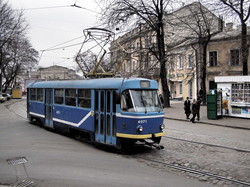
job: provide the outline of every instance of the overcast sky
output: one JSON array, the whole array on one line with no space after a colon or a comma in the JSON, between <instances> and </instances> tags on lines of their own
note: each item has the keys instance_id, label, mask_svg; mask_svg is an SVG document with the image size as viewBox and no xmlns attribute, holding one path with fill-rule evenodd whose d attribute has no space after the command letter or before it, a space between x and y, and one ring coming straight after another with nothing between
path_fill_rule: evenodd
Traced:
<instances>
[{"instance_id":1,"label":"overcast sky","mask_svg":"<svg viewBox=\"0 0 250 187\"><path fill-rule=\"evenodd\" d=\"M92 27L101 27L98 21L97 13L99 9L98 5L95 2L95 0L7 0L13 9L23 9L25 18L29 25L28 35L33 46L42 56L39 63L39 66L46 67L53 65L57 65L69 67L71 68L77 66L73 59L74 55L80 50L81 44L73 47L67 47L62 49L50 51L44 51L42 54L42 51L79 37L83 36L83 30ZM76 44L82 42L84 38L79 39L59 46L57 47L61 47ZM75 4L83 8L80 8L70 6Z\"/></svg>"}]
</instances>

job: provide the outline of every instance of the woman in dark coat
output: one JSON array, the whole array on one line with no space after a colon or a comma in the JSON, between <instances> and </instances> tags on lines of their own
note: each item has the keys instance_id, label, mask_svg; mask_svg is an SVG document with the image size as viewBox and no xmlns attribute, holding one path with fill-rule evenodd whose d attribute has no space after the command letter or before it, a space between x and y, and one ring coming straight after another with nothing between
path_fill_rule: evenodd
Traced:
<instances>
[{"instance_id":1,"label":"woman in dark coat","mask_svg":"<svg viewBox=\"0 0 250 187\"><path fill-rule=\"evenodd\" d=\"M186 117L188 120L191 113L191 110L190 109L191 103L189 99L189 97L187 97L184 103L184 109L185 111Z\"/></svg>"}]
</instances>

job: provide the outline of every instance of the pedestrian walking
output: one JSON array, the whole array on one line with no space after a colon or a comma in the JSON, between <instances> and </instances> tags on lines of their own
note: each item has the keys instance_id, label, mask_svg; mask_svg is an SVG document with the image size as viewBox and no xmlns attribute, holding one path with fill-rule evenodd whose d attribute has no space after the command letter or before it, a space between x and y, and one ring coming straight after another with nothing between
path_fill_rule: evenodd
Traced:
<instances>
[{"instance_id":1,"label":"pedestrian walking","mask_svg":"<svg viewBox=\"0 0 250 187\"><path fill-rule=\"evenodd\" d=\"M200 119L200 107L202 100L202 98L198 98L196 102L197 104L197 111L198 109L197 116L197 121L201 120Z\"/></svg>"},{"instance_id":2,"label":"pedestrian walking","mask_svg":"<svg viewBox=\"0 0 250 187\"><path fill-rule=\"evenodd\" d=\"M198 113L198 105L195 99L193 99L191 106L192 117L190 121L192 121L192 123L195 123L195 119Z\"/></svg>"},{"instance_id":3,"label":"pedestrian walking","mask_svg":"<svg viewBox=\"0 0 250 187\"><path fill-rule=\"evenodd\" d=\"M190 102L189 97L187 97L184 103L184 110L186 115L186 119L191 119L189 117L191 113L191 108L190 110L191 104L191 100Z\"/></svg>"},{"instance_id":4,"label":"pedestrian walking","mask_svg":"<svg viewBox=\"0 0 250 187\"><path fill-rule=\"evenodd\" d=\"M159 94L160 101L162 106L163 109L164 107L164 100L162 94Z\"/></svg>"}]
</instances>

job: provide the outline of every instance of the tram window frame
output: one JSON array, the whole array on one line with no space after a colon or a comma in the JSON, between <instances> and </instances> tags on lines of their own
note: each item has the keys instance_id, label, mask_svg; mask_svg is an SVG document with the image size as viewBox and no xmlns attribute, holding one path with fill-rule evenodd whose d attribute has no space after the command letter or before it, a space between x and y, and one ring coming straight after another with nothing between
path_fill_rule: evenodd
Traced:
<instances>
[{"instance_id":1,"label":"tram window frame","mask_svg":"<svg viewBox=\"0 0 250 187\"><path fill-rule=\"evenodd\" d=\"M76 106L76 89L65 89L65 105L70 106Z\"/></svg>"},{"instance_id":2,"label":"tram window frame","mask_svg":"<svg viewBox=\"0 0 250 187\"><path fill-rule=\"evenodd\" d=\"M36 95L36 88L30 88L30 100L32 101L36 101L37 96Z\"/></svg>"},{"instance_id":3,"label":"tram window frame","mask_svg":"<svg viewBox=\"0 0 250 187\"><path fill-rule=\"evenodd\" d=\"M45 101L44 100L43 88L37 88L37 95L36 93L37 97L37 101L41 102Z\"/></svg>"},{"instance_id":4,"label":"tram window frame","mask_svg":"<svg viewBox=\"0 0 250 187\"><path fill-rule=\"evenodd\" d=\"M54 104L63 105L64 103L64 89L55 89L54 92Z\"/></svg>"},{"instance_id":5,"label":"tram window frame","mask_svg":"<svg viewBox=\"0 0 250 187\"><path fill-rule=\"evenodd\" d=\"M91 108L91 89L78 89L78 107L83 108Z\"/></svg>"}]
</instances>

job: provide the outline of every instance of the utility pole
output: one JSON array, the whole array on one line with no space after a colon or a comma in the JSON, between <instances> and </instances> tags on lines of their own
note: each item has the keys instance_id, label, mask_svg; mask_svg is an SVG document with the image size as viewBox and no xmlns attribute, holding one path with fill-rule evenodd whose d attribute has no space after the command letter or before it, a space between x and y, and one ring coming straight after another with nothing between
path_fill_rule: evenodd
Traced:
<instances>
[{"instance_id":1,"label":"utility pole","mask_svg":"<svg viewBox=\"0 0 250 187\"><path fill-rule=\"evenodd\" d=\"M2 71L3 57L2 49L0 46L0 92L2 92Z\"/></svg>"}]
</instances>

